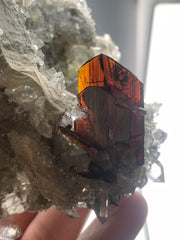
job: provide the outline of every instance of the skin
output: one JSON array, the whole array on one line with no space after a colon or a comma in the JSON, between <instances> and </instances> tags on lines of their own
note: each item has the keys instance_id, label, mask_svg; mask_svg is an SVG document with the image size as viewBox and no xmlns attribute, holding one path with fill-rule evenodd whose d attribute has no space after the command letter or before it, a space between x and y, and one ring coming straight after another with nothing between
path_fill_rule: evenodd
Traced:
<instances>
[{"instance_id":1,"label":"skin","mask_svg":"<svg viewBox=\"0 0 180 240\"><path fill-rule=\"evenodd\" d=\"M110 210L108 220L102 225L96 218L87 230L83 234L79 235L84 224L91 210L84 209L80 209L79 213L81 217L78 219L72 219L68 217L54 207L51 207L48 211L44 211L40 213L30 213L26 212L22 214L12 216L10 219L16 221L21 228L24 233L18 240L75 240L134 240L144 223L147 215L147 205L145 199L137 192L130 197L122 199L119 203L119 207L112 206Z\"/></svg>"}]
</instances>

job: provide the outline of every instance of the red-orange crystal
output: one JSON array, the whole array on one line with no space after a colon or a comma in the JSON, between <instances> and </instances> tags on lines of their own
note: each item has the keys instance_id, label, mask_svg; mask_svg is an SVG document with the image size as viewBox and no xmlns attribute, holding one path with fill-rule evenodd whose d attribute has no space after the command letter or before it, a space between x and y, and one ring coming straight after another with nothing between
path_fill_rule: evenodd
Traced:
<instances>
[{"instance_id":1,"label":"red-orange crystal","mask_svg":"<svg viewBox=\"0 0 180 240\"><path fill-rule=\"evenodd\" d=\"M102 54L101 54L86 62L79 70L79 96L78 94L80 108L87 113L87 116L81 119L75 121L75 130L82 142L83 142L88 146L103 151L107 149L114 149L112 155L112 150L109 150L109 155L118 156L122 163L128 153L130 158L132 158L132 162L136 162L139 166L144 163L144 116L142 112L143 107L143 84L128 70L112 59Z\"/></svg>"}]
</instances>

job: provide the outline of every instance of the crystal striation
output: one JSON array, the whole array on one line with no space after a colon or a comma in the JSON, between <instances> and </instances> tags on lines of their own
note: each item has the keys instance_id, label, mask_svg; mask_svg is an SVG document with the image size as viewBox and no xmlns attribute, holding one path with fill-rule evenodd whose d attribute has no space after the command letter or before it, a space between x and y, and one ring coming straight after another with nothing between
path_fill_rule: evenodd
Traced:
<instances>
[{"instance_id":1,"label":"crystal striation","mask_svg":"<svg viewBox=\"0 0 180 240\"><path fill-rule=\"evenodd\" d=\"M77 217L76 209L83 206L95 209L97 215L102 222L107 218L109 204L117 202L123 197L133 193L136 187L143 187L147 181L147 176L154 180L162 181L162 167L158 160L158 146L166 139L166 134L161 130L157 130L153 120L159 106L158 104L145 106L147 113L145 117L145 164L134 169L123 167L118 175L118 185L99 179L90 179L76 173L76 169L83 171L88 169L91 159L86 149L74 142L74 138L66 135L61 129L73 129L74 121L87 115L78 106L77 92L78 68L90 58L100 53L104 53L117 60L121 57L117 46L113 43L109 35L97 36L95 30L95 24L91 17L90 10L84 0L0 0L0 7L0 184L0 216L5 217L25 211L40 211L48 208L52 205L56 205L58 209L62 210L68 215ZM158 166L161 171L160 176L154 176L152 170L154 166Z\"/></svg>"}]
</instances>

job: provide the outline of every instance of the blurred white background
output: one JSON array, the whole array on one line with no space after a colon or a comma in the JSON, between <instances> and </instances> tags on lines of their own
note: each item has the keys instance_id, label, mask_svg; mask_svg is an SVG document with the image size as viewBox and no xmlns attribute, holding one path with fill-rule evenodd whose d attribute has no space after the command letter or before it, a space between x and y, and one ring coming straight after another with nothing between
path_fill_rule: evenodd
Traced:
<instances>
[{"instance_id":1,"label":"blurred white background","mask_svg":"<svg viewBox=\"0 0 180 240\"><path fill-rule=\"evenodd\" d=\"M180 183L179 175L180 167L179 142L180 132L180 117L179 106L180 102L179 98L180 94L180 4L160 4L155 7L153 21L148 66L146 83L145 102L147 103L155 101L163 103L157 122L159 127L168 133L168 137L167 139L160 149L161 154L160 159L164 166L165 174L165 183L151 183L150 180L148 184L142 191L148 203L149 211L147 222L148 231L150 240L159 240L180 239L179 223L180 205L179 183ZM143 234L140 234L137 238L137 240L144 240Z\"/></svg>"}]
</instances>

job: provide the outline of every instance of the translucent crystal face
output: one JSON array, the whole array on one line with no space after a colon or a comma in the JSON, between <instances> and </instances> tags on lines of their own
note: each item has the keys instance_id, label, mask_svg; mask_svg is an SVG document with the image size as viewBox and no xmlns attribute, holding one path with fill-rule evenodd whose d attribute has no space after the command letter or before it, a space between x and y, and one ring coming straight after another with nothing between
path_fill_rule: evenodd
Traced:
<instances>
[{"instance_id":1,"label":"translucent crystal face","mask_svg":"<svg viewBox=\"0 0 180 240\"><path fill-rule=\"evenodd\" d=\"M143 85L132 73L110 58L101 54L86 62L79 70L79 93L78 98L80 107L85 114L82 118L75 120L74 133L70 130L66 129L66 134L78 141L87 151L88 155L91 159L88 168L82 171L77 167L72 166L73 172L85 178L92 179L102 180L111 184L117 184L118 188L121 186L125 187L124 191L120 194L124 196L130 193L125 186L131 180L127 177L131 173L135 174L136 170L144 163L144 122L143 99ZM102 191L101 197L96 197L92 206L95 210L97 215L102 222L107 218L108 212L109 198L113 199L115 195ZM118 201L118 197L114 202Z\"/></svg>"},{"instance_id":2,"label":"translucent crystal face","mask_svg":"<svg viewBox=\"0 0 180 240\"><path fill-rule=\"evenodd\" d=\"M157 150L159 145L166 139L166 134L161 130L156 129L153 120L157 110L157 106L153 105L156 110L149 108L147 114L145 124L146 132L145 145L144 142L144 116L146 112L143 107L143 86L141 82L126 69L105 55L101 54L86 62L79 70L79 105L81 109L85 114L82 118L75 120L75 127L76 139L88 149L88 155L91 159L88 169L80 171L77 166L74 172L80 176L90 179L99 179L112 184L117 184L122 196L127 196L132 193L137 186L142 187L146 184L146 173L149 178L154 181L164 181L163 165L158 161L159 153ZM100 221L104 222L108 214L108 205L111 201L115 202L120 199L112 194L103 193L100 197L96 197L93 207ZM70 130L69 135L73 136Z\"/></svg>"},{"instance_id":3,"label":"translucent crystal face","mask_svg":"<svg viewBox=\"0 0 180 240\"><path fill-rule=\"evenodd\" d=\"M0 39L3 34L4 32L1 28L0 31Z\"/></svg>"},{"instance_id":4,"label":"translucent crystal face","mask_svg":"<svg viewBox=\"0 0 180 240\"><path fill-rule=\"evenodd\" d=\"M22 172L18 172L16 176L16 181L15 179L16 184L14 187L13 192L8 194L8 192L1 200L1 208L3 212L3 216L8 216L21 213L25 211L28 207L27 198L29 194L30 190L30 183L28 177Z\"/></svg>"},{"instance_id":5,"label":"translucent crystal face","mask_svg":"<svg viewBox=\"0 0 180 240\"><path fill-rule=\"evenodd\" d=\"M146 111L147 113L145 117L145 165L147 173L147 175L152 181L157 182L164 182L164 170L162 165L159 161L158 158L160 154L159 149L160 145L164 142L167 137L167 134L163 131L161 129L157 129L156 127L156 123L154 123L154 118L158 113L159 109L162 105L157 103L152 103L154 104L145 105Z\"/></svg>"},{"instance_id":6,"label":"translucent crystal face","mask_svg":"<svg viewBox=\"0 0 180 240\"><path fill-rule=\"evenodd\" d=\"M88 116L82 120L76 120L75 125L75 130L81 137L90 141L91 142L86 144L97 146L102 149L111 147L119 143L124 144L135 152L136 158L136 162L143 165L144 159L144 116L142 112L137 111L138 107L143 108L143 86L141 82L126 69L116 62L105 55L101 54L84 64L79 70L79 100L81 109L84 109Z\"/></svg>"},{"instance_id":7,"label":"translucent crystal face","mask_svg":"<svg viewBox=\"0 0 180 240\"><path fill-rule=\"evenodd\" d=\"M17 224L16 224L13 222L9 220L4 219L0 219L0 239L3 240L12 240L16 239L22 235L22 233L20 229Z\"/></svg>"}]
</instances>

